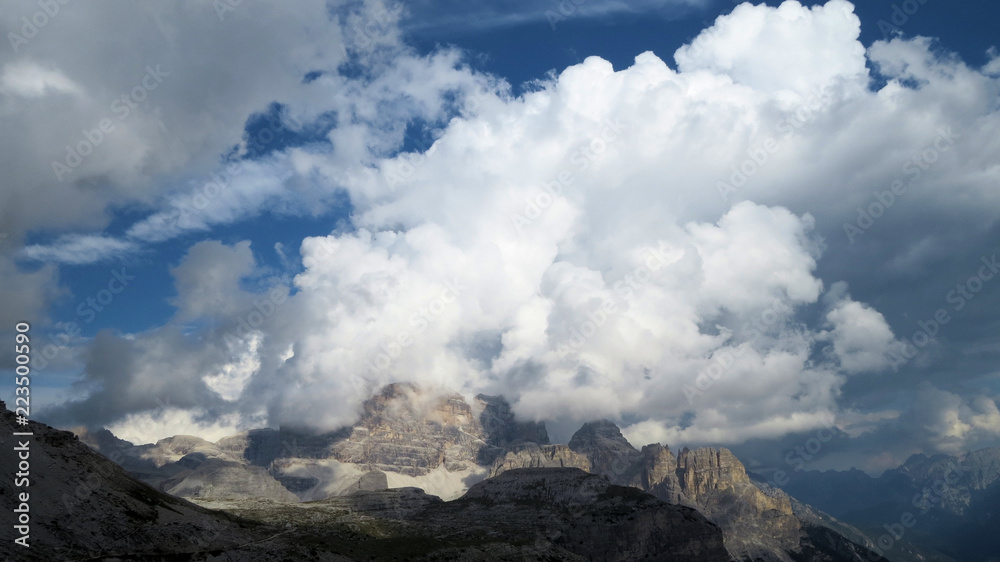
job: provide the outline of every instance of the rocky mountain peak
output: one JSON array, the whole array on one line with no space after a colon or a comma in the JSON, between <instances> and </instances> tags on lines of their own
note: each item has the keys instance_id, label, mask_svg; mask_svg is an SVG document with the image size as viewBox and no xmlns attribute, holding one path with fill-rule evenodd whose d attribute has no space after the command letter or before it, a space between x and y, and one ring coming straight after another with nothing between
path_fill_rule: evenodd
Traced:
<instances>
[{"instance_id":1,"label":"rocky mountain peak","mask_svg":"<svg viewBox=\"0 0 1000 562\"><path fill-rule=\"evenodd\" d=\"M94 431L81 427L73 430L82 443L99 450L106 451L117 450L134 446L131 442L119 438L110 431L104 428Z\"/></svg>"},{"instance_id":2,"label":"rocky mountain peak","mask_svg":"<svg viewBox=\"0 0 1000 562\"><path fill-rule=\"evenodd\" d=\"M987 448L968 453L962 460L962 464L966 469L969 486L976 490L985 490L991 486L1000 479L1000 448Z\"/></svg>"},{"instance_id":3,"label":"rocky mountain peak","mask_svg":"<svg viewBox=\"0 0 1000 562\"><path fill-rule=\"evenodd\" d=\"M235 455L241 455L253 466L267 467L277 458L282 455L287 447L279 430L266 428L252 430L224 438L217 442L217 446L222 450Z\"/></svg>"},{"instance_id":4,"label":"rocky mountain peak","mask_svg":"<svg viewBox=\"0 0 1000 562\"><path fill-rule=\"evenodd\" d=\"M644 446L640 452L632 446L612 421L599 420L586 424L572 436L568 448L589 460L593 472L607 477L612 483L640 488L669 503L694 507L724 530L728 550L740 559L790 560L786 553L799 551L801 528L786 494L767 493L751 482L742 463L727 448L684 449L675 457L667 447L656 443ZM508 466L513 465L512 457L507 455ZM518 459L522 467L528 464L524 460Z\"/></svg>"},{"instance_id":5,"label":"rocky mountain peak","mask_svg":"<svg viewBox=\"0 0 1000 562\"><path fill-rule=\"evenodd\" d=\"M693 498L718 490L732 489L736 484L748 484L750 480L743 465L727 448L702 448L691 450L685 448L678 456L678 471L685 494Z\"/></svg>"},{"instance_id":6,"label":"rocky mountain peak","mask_svg":"<svg viewBox=\"0 0 1000 562\"><path fill-rule=\"evenodd\" d=\"M575 450L581 449L590 446L598 445L603 446L613 446L617 445L635 451L635 449L622 434L619 427L612 421L606 419L602 419L585 423L571 438L569 446Z\"/></svg>"},{"instance_id":7,"label":"rocky mountain peak","mask_svg":"<svg viewBox=\"0 0 1000 562\"><path fill-rule=\"evenodd\" d=\"M375 395L363 403L363 410L359 424L370 425L390 421L398 424L433 423L456 425L466 425L475 422L471 407L462 396L456 393L437 393L426 390L412 383L392 383L384 387Z\"/></svg>"},{"instance_id":8,"label":"rocky mountain peak","mask_svg":"<svg viewBox=\"0 0 1000 562\"><path fill-rule=\"evenodd\" d=\"M644 554L677 546L662 540L664 528L680 531L695 509L715 525L691 527L702 536L688 546L712 542L716 551L706 559L719 559L718 528L722 529L726 549L737 559L790 560L810 548L786 495L777 490L765 491L751 482L741 462L728 449L685 449L675 456L668 447L654 442L637 451L610 420L589 421L574 434L568 445L550 445L543 423L517 421L508 402L501 396L478 395L470 404L462 395L422 389L410 383L390 384L364 402L358 422L336 431L318 434L286 428L252 430L211 443L192 436L179 436L135 447L108 434L94 436L94 444L121 450L122 463L137 477L163 491L206 502L248 499L285 503L343 497L367 498L377 504L385 499L387 507L371 508L389 519L398 511L427 524L439 515L453 518L460 533L470 517L486 517L481 523L492 533L498 523L515 527L544 519L543 529L558 529L564 536L551 547L591 554L621 552ZM436 507L423 496L408 504L385 488L419 487L449 500L469 491L461 500ZM698 551L684 546L682 559L696 559ZM616 536L609 536L606 523L614 523ZM572 515L572 525L565 527L567 509ZM519 537L536 526L528 526L514 534Z\"/></svg>"},{"instance_id":9,"label":"rocky mountain peak","mask_svg":"<svg viewBox=\"0 0 1000 562\"><path fill-rule=\"evenodd\" d=\"M481 464L484 454L490 462L498 453L483 453L494 447L490 442L502 442L518 433L512 415L504 415L510 408L501 398L494 398L489 404L492 414L487 417L490 432L481 424L482 415L476 416L471 405L460 394L431 392L409 383L396 383L387 386L364 403L362 416L349 430L347 437L331 446L330 457L345 463L367 465L383 470L411 476L422 476L442 465L450 472L469 470Z\"/></svg>"},{"instance_id":10,"label":"rocky mountain peak","mask_svg":"<svg viewBox=\"0 0 1000 562\"><path fill-rule=\"evenodd\" d=\"M616 424L608 420L600 420L586 423L571 438L568 445L570 449L589 458L595 473L611 475L612 481L619 482L619 476L626 472L639 456L639 452L625 438Z\"/></svg>"},{"instance_id":11,"label":"rocky mountain peak","mask_svg":"<svg viewBox=\"0 0 1000 562\"><path fill-rule=\"evenodd\" d=\"M487 443L495 447L506 448L517 442L529 442L544 445L549 444L549 439L544 422L520 421L516 420L510 405L504 397L480 394L475 397L475 405L482 410L478 419L487 437Z\"/></svg>"}]
</instances>

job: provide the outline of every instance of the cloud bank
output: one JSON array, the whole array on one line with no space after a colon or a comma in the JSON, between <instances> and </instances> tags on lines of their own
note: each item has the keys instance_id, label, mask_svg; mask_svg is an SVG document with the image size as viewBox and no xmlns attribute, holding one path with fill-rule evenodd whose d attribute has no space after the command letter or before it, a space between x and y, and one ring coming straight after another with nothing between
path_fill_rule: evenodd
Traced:
<instances>
[{"instance_id":1,"label":"cloud bank","mask_svg":"<svg viewBox=\"0 0 1000 562\"><path fill-rule=\"evenodd\" d=\"M739 5L674 54L674 66L648 51L623 70L595 57L563 70L521 97L511 97L502 81L469 70L454 48L417 56L385 25L384 44L354 55L367 72L361 79L330 72L282 97L300 123L334 110L339 118L324 144L291 148L251 162L197 217L168 221L191 191L170 191L161 207L133 228L133 239L159 240L179 229L206 229L242 219L278 202L293 215L330 205L334 193L347 193L353 208L350 227L301 242L302 272L291 278L259 274L249 243L200 242L173 271L178 289L176 317L164 328L137 335L104 334L95 340L81 387L91 394L54 415L91 423L145 428L135 439L163 437L179 417L142 395L170 396L171 407L188 413L187 424L283 424L332 429L353 420L360 402L382 383L410 380L434 388L506 394L524 418L580 421L606 416L621 421L632 442L731 444L812 430L858 414L844 399L845 389L892 377L905 343L878 306L853 299L845 282L858 255L891 275L912 274L961 240L982 240L995 222L1000 84L990 68L976 69L938 51L927 38L897 38L865 47L858 40L861 25L848 1L830 0L824 7ZM993 398L945 397L932 387L913 393L913 408L895 417L926 433L905 446L954 451L1000 438ZM72 72L49 68L10 75L7 95L74 96L87 89ZM432 123L433 146L399 154L406 121ZM915 236L910 221L933 215L939 228ZM102 363L111 352L130 359L112 368Z\"/></svg>"}]
</instances>

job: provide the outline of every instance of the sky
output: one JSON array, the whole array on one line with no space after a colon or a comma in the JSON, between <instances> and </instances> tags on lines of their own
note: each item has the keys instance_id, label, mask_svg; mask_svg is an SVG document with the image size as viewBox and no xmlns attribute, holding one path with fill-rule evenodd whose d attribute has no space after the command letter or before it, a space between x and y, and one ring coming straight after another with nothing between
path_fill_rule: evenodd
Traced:
<instances>
[{"instance_id":1,"label":"sky","mask_svg":"<svg viewBox=\"0 0 1000 562\"><path fill-rule=\"evenodd\" d=\"M634 445L729 446L752 470L857 467L875 475L915 454L954 454L1000 444L997 310L1000 305L1000 59L997 2L923 0L738 3L719 0L441 2L190 0L183 2L9 2L0 11L7 42L0 51L0 288L0 337L13 342L18 322L30 323L32 417L60 427L105 427L136 444L184 433L215 439L250 428L287 426L325 431L353 422L362 401L387 382L408 381L432 390L506 395L519 417L547 421L553 440L565 442L584 420L611 418ZM0 347L1 393L9 406L15 399L13 345Z\"/></svg>"}]
</instances>

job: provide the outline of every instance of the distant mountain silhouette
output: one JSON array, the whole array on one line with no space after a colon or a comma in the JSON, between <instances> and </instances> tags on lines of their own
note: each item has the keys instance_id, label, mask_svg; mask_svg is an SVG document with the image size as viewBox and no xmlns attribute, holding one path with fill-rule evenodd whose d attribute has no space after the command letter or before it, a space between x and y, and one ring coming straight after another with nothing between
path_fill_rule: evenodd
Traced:
<instances>
[{"instance_id":1,"label":"distant mountain silhouette","mask_svg":"<svg viewBox=\"0 0 1000 562\"><path fill-rule=\"evenodd\" d=\"M874 478L860 471L808 471L801 473L783 488L793 496L863 530L882 541L887 557L892 559L900 539L961 561L994 562L1000 559L1000 449L990 448L971 452L961 456L937 455L913 455L902 465Z\"/></svg>"}]
</instances>

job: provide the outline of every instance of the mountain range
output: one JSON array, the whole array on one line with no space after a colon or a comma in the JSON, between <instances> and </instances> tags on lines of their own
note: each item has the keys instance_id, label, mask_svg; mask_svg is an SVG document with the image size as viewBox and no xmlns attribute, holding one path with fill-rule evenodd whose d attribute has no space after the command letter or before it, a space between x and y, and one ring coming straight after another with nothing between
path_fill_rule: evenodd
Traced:
<instances>
[{"instance_id":1,"label":"mountain range","mask_svg":"<svg viewBox=\"0 0 1000 562\"><path fill-rule=\"evenodd\" d=\"M888 557L902 540L928 549L925 559L1000 562L1000 449L988 448L956 456L940 454L931 456L920 454L911 456L903 465L886 471L877 478L858 470L840 471L805 471L790 479L784 489L794 497L860 529L879 540ZM929 552L938 551L936 559Z\"/></svg>"},{"instance_id":2,"label":"mountain range","mask_svg":"<svg viewBox=\"0 0 1000 562\"><path fill-rule=\"evenodd\" d=\"M600 420L584 424L567 444L551 444L543 423L516 420L504 397L480 395L470 402L458 394L436 394L409 384L389 384L365 402L356 424L332 432L318 433L289 428L252 430L212 443L192 436L177 436L137 447L104 431L80 433L80 440L119 463L132 475L160 491L256 520L275 518L265 514L272 508L297 518L287 506L353 501L367 494L391 494L400 489L418 489L424 494L447 500L441 505L478 505L502 481L509 492L537 473L557 475L555 487L565 486L566 470L600 477L603 484L633 490L647 500L689 510L720 530L728 559L788 561L803 560L879 560L883 558L862 544L874 545L861 531L853 530L862 545L818 519L806 520L795 514L791 498L782 491L752 482L741 462L726 449L708 448L673 451L659 443L633 448L613 422ZM422 521L434 520L424 513Z\"/></svg>"},{"instance_id":3,"label":"mountain range","mask_svg":"<svg viewBox=\"0 0 1000 562\"><path fill-rule=\"evenodd\" d=\"M917 457L876 479L859 472L805 472L782 491L750 473L727 448L671 449L657 442L635 449L611 420L586 422L566 444L551 444L543 423L517 420L504 397L480 395L470 401L458 394L431 392L409 384L391 384L366 401L355 424L321 434L298 428L256 429L211 442L192 436L176 436L137 446L104 431L68 433L32 421L34 476L32 541L60 559L329 560L576 560L919 561L988 560L996 523L991 506L995 506L1000 455L988 449L961 457ZM0 442L17 430L13 414L3 408ZM918 505L915 525L899 518L906 501ZM0 496L15 498L11 481L0 483ZM14 473L14 459L4 455L4 470ZM965 550L952 548L961 539Z\"/></svg>"}]
</instances>

